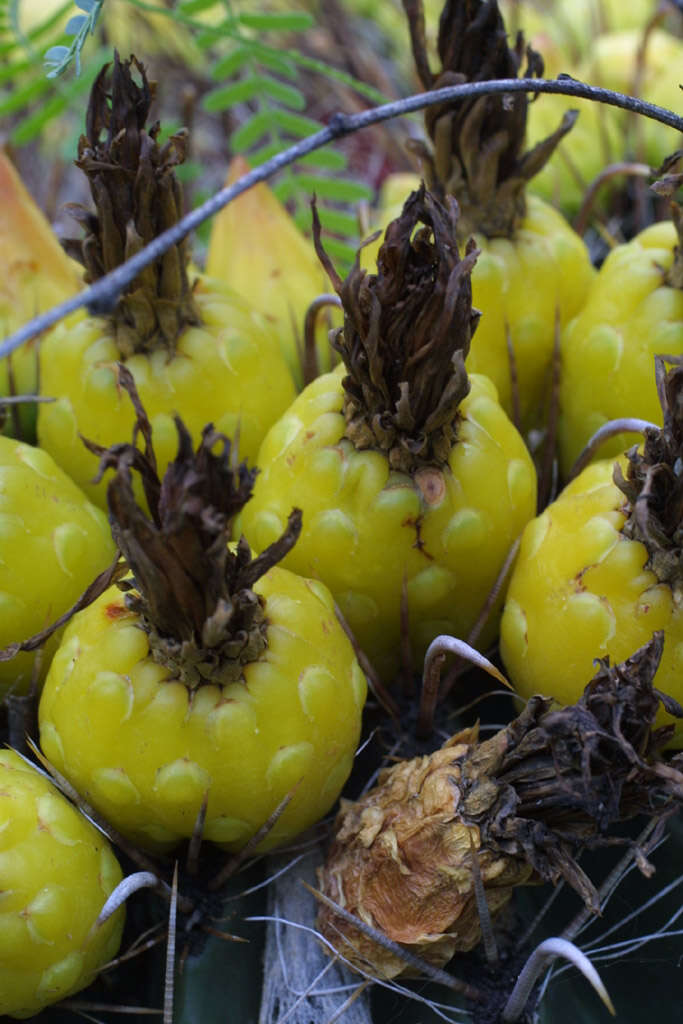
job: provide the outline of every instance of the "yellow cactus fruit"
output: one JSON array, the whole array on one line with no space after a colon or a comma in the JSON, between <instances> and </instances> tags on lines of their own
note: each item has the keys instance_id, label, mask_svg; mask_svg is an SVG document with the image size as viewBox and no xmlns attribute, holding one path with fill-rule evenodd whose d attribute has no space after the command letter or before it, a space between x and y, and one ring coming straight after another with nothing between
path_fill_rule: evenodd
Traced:
<instances>
[{"instance_id":1,"label":"yellow cactus fruit","mask_svg":"<svg viewBox=\"0 0 683 1024\"><path fill-rule=\"evenodd\" d=\"M304 318L311 302L319 295L330 291L330 283L316 256L312 243L301 233L291 217L266 183L259 183L244 193L222 210L214 219L207 259L207 273L226 283L267 318L269 329L278 340L291 371L300 386L302 381L302 355ZM316 335L319 365L324 372L330 370L332 353L327 338L329 326L321 323ZM233 183L250 169L244 157L235 157L231 163L226 185Z\"/></svg>"},{"instance_id":2,"label":"yellow cactus fruit","mask_svg":"<svg viewBox=\"0 0 683 1024\"><path fill-rule=\"evenodd\" d=\"M512 683L523 696L545 691L566 705L574 701L589 677L594 658L607 656L618 661L661 629L664 634L664 651L655 681L657 688L683 704L683 628L680 533L681 481L677 468L682 458L680 413L683 388L683 366L675 365L665 376L663 363L658 359L659 387L666 400L663 429L648 428L642 455L635 447L615 464L610 461L596 462L583 471L538 518L527 526L509 588L501 626L501 653ZM673 743L683 747L683 728L679 723ZM662 711L660 725L673 719Z\"/></svg>"},{"instance_id":3,"label":"yellow cactus fruit","mask_svg":"<svg viewBox=\"0 0 683 1024\"><path fill-rule=\"evenodd\" d=\"M79 433L105 447L129 437L135 417L126 396L122 394L117 366L122 359L134 377L150 418L162 470L175 452L174 413L180 412L192 430L199 431L208 419L231 436L239 435L240 455L253 459L267 428L287 407L295 395L293 380L274 336L267 330L264 320L227 287L208 278L190 280L186 242L180 242L143 271L119 297L111 313L68 319L51 332L41 352L41 391L57 401L41 406L38 419L39 442L100 506L106 505L105 483L93 483L98 464L95 456L83 446ZM162 146L157 140L158 124L147 131L143 126L153 100L153 88L135 58L122 63L116 56L109 83L108 64L94 82L87 121L89 137L81 136L78 165L88 176L98 213L75 209L86 230L86 238L66 244L86 264L88 282L100 278L178 220L184 203L173 168L184 159L186 133L180 131Z\"/></svg>"},{"instance_id":4,"label":"yellow cactus fruit","mask_svg":"<svg viewBox=\"0 0 683 1024\"><path fill-rule=\"evenodd\" d=\"M0 493L3 499L0 520L0 648L27 640L47 627L74 604L99 572L104 571L114 558L115 550L106 518L101 510L93 506L79 489L46 452L6 437L0 437ZM0 696L8 691L25 693L30 686L36 662L35 652L19 652L11 661L0 661ZM45 676L58 641L56 634L48 640L42 652L36 678L39 683Z\"/></svg>"},{"instance_id":5,"label":"yellow cactus fruit","mask_svg":"<svg viewBox=\"0 0 683 1024\"><path fill-rule=\"evenodd\" d=\"M163 850L192 835L202 805L207 802L202 836L229 849L239 849L268 823L285 798L292 798L258 847L264 850L290 839L329 812L348 776L359 737L366 683L349 641L336 618L330 593L320 583L299 577L274 565L297 539L301 515L293 511L284 533L271 548L253 560L245 540L227 548L232 517L250 493L254 473L236 465L227 439L207 426L196 454L182 422L178 419L179 453L160 483L148 450L145 456L131 446L116 446L104 457L117 470L108 490L112 528L133 576L111 589L71 621L47 679L39 707L41 745L48 758L119 831L146 847ZM130 465L133 461L144 477L152 518L147 517L133 499Z\"/></svg>"},{"instance_id":6,"label":"yellow cactus fruit","mask_svg":"<svg viewBox=\"0 0 683 1024\"><path fill-rule=\"evenodd\" d=\"M676 220L657 223L645 229L631 241L612 249L589 290L583 309L563 331L561 342L560 414L558 436L561 469L566 478L579 454L592 435L609 420L625 417L636 417L662 425L662 413L653 372L654 356L660 353L683 353L683 252L680 247L681 215L676 209ZM620 434L603 443L599 450L601 457L616 456L638 440L633 434Z\"/></svg>"},{"instance_id":7,"label":"yellow cactus fruit","mask_svg":"<svg viewBox=\"0 0 683 1024\"><path fill-rule=\"evenodd\" d=\"M644 37L642 29L610 33L600 37L580 71L585 80L595 82L620 92L636 94L649 101L675 111L680 101L680 90L676 74L672 74L672 69L680 66L683 61L683 40L660 29L653 29ZM649 118L643 118L616 108L610 108L610 113L615 119L621 136L628 138L634 155L656 167L679 145L681 136L670 128Z\"/></svg>"},{"instance_id":8,"label":"yellow cactus fruit","mask_svg":"<svg viewBox=\"0 0 683 1024\"><path fill-rule=\"evenodd\" d=\"M460 261L455 236L456 214L421 189L409 196L401 216L388 227L375 275L356 267L344 282L334 279L345 311L345 323L334 342L346 364L310 384L267 435L259 453L260 471L252 498L242 513L241 528L257 551L269 545L283 529L292 494L303 511L303 535L283 563L294 571L321 579L330 589L361 646L384 679L393 679L399 662L402 593L406 596L410 638L416 658L420 659L431 640L442 631L465 637L474 624L514 540L533 513L536 496L535 470L523 441L499 405L493 384L484 376L467 377L463 363L478 316L472 309L469 276L476 254L471 247ZM497 622L494 614L482 644L495 638Z\"/></svg>"},{"instance_id":9,"label":"yellow cactus fruit","mask_svg":"<svg viewBox=\"0 0 683 1024\"><path fill-rule=\"evenodd\" d=\"M122 879L122 873L106 838L71 805L44 776L11 750L1 750L0 755L0 856L2 892L0 915L0 1014L21 1019L31 1017L47 1006L88 986L102 966L117 955L124 922L124 908L120 908L100 926L95 923L108 897Z\"/></svg>"},{"instance_id":10,"label":"yellow cactus fruit","mask_svg":"<svg viewBox=\"0 0 683 1024\"><path fill-rule=\"evenodd\" d=\"M558 73L571 71L577 61L591 52L602 35L628 29L643 30L655 13L656 4L651 0L632 0L627 5L620 0L576 0L569 6L559 0L544 0L543 4L521 3L517 0L501 0L501 7L511 32L521 30L543 57L546 77L555 77Z\"/></svg>"}]
</instances>

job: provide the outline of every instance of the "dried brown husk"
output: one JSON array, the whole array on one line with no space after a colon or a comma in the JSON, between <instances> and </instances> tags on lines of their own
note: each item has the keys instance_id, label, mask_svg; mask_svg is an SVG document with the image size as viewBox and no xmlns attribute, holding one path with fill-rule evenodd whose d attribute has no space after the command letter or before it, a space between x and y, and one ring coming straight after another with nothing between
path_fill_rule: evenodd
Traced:
<instances>
[{"instance_id":1,"label":"dried brown husk","mask_svg":"<svg viewBox=\"0 0 683 1024\"><path fill-rule=\"evenodd\" d=\"M425 113L425 127L432 146L431 152L423 144L412 147L421 157L427 186L439 195L453 194L462 208L458 234L461 240L478 231L489 237L512 237L526 212L525 184L539 172L577 119L575 110L567 113L556 131L526 152L524 148L529 98L523 92L459 99L429 107ZM468 82L517 78L526 57L525 77L542 77L544 63L538 53L526 45L520 32L511 49L497 0L446 0L439 22L438 52L442 67L438 73L431 72L427 56L422 0L404 0L417 70L425 89L432 90Z\"/></svg>"},{"instance_id":2,"label":"dried brown husk","mask_svg":"<svg viewBox=\"0 0 683 1024\"><path fill-rule=\"evenodd\" d=\"M642 452L637 445L627 452L628 464L625 477L619 464L614 464L614 481L627 499L626 511L627 517L621 531L625 536L643 543L648 551L647 567L653 571L660 582L668 584L672 589L676 603L683 599L683 356L656 356L655 365L658 392L663 413L662 429L646 428ZM672 364L667 372L666 363Z\"/></svg>"},{"instance_id":3,"label":"dried brown husk","mask_svg":"<svg viewBox=\"0 0 683 1024\"><path fill-rule=\"evenodd\" d=\"M301 511L293 510L283 535L254 559L243 536L234 547L229 545L232 520L251 495L256 472L239 461L231 441L207 424L196 452L180 416L174 416L179 442L177 455L160 480L151 441L151 427L136 391L132 375L121 363L118 367L119 382L132 398L137 418L133 444L118 444L107 449L87 441L88 448L100 457L100 476L109 469L115 470L106 490L113 536L134 578L118 583L126 592L126 605L140 616L141 625L148 632L152 657L169 669L169 678L181 680L190 690L206 682L220 685L240 679L244 665L257 659L267 645L267 621L263 601L252 589L255 582L291 549L301 530ZM137 502L132 487L132 470L141 475L149 516ZM144 451L136 445L138 433L144 438Z\"/></svg>"},{"instance_id":4,"label":"dried brown husk","mask_svg":"<svg viewBox=\"0 0 683 1024\"><path fill-rule=\"evenodd\" d=\"M471 241L461 260L456 239L458 210L452 198L444 206L422 186L408 197L400 216L389 225L377 259L377 274L369 274L360 267L359 258L343 283L321 245L319 220L314 212L314 234L317 251L342 301L345 325L332 334L331 341L341 356L349 373L343 380L346 435L358 449L376 448L386 452L392 469L410 473L424 466L446 466L457 435L458 406L470 389L464 363L480 315L472 306L470 274L479 252Z\"/></svg>"},{"instance_id":5,"label":"dried brown husk","mask_svg":"<svg viewBox=\"0 0 683 1024\"><path fill-rule=\"evenodd\" d=\"M86 134L79 139L77 165L87 176L96 213L74 203L67 207L85 230L85 238L64 240L66 251L86 267L85 280L90 284L115 269L179 220L183 212L182 191L173 169L185 160L188 133L183 128L162 145L158 144L159 123L145 128L156 88L148 80L143 65L134 57L122 62L116 53L113 65L105 64L93 84L86 119ZM122 358L162 348L173 356L178 338L187 327L201 322L187 273L189 254L186 239L166 251L140 273L119 298L113 311L105 315ZM133 71L138 73L140 84L133 79Z\"/></svg>"},{"instance_id":6,"label":"dried brown husk","mask_svg":"<svg viewBox=\"0 0 683 1024\"><path fill-rule=\"evenodd\" d=\"M443 966L456 952L470 951L481 939L474 891L473 856L477 861L492 916L507 903L516 885L565 879L592 910L597 911L597 890L575 860L579 849L606 841L613 825L639 814L663 817L683 801L683 757L666 766L658 756L672 729L652 729L660 698L651 683L661 656L664 636L660 633L624 663L611 668L606 658L576 705L555 711L549 698L532 697L519 717L490 739L479 743L476 728L459 733L433 754L400 763L383 771L377 786L356 802L345 801L335 824L333 844L319 878L321 892L354 916L434 965ZM321 933L353 966L385 979L407 972L404 961L323 904L318 923Z\"/></svg>"}]
</instances>

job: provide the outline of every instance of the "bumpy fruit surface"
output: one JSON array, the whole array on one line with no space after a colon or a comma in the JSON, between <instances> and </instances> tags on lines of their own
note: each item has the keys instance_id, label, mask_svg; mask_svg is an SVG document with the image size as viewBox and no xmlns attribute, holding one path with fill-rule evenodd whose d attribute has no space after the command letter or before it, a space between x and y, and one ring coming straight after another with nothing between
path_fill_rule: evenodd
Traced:
<instances>
[{"instance_id":1,"label":"bumpy fruit surface","mask_svg":"<svg viewBox=\"0 0 683 1024\"><path fill-rule=\"evenodd\" d=\"M517 416L513 394L513 372L516 376L519 401L519 423L526 429L543 418L550 383L552 351L557 330L579 312L594 276L585 245L559 212L536 197L527 195L526 213L510 239L474 237L482 251L472 275L473 303L483 313L466 365L470 372L484 373L492 379L497 388L501 404L509 416ZM513 352L514 370L511 364L509 346Z\"/></svg>"},{"instance_id":2,"label":"bumpy fruit surface","mask_svg":"<svg viewBox=\"0 0 683 1024\"><path fill-rule=\"evenodd\" d=\"M73 605L99 572L103 571L114 557L115 549L105 515L88 501L82 492L46 452L6 437L0 437L0 496L2 500L0 515L0 648L24 641L48 626ZM21 652L8 662L0 662L0 691L26 692L30 684L36 658L35 652ZM38 679L44 677L57 644L56 635L43 648Z\"/></svg>"},{"instance_id":3,"label":"bumpy fruit surface","mask_svg":"<svg viewBox=\"0 0 683 1024\"><path fill-rule=\"evenodd\" d=\"M152 424L156 452L162 469L172 460L178 442L172 415L179 410L191 431L198 434L209 419L222 432L239 439L240 457L254 459L266 430L295 398L294 384L275 337L269 333L262 318L226 286L206 278L195 288L194 297L203 323L187 328L178 340L175 354L170 359L165 349L130 356L125 364L133 375ZM117 362L121 357L114 338L97 316L66 321L45 339L41 352L41 391L58 399L40 407L38 422L39 442L97 504L106 507L106 483L93 483L99 460L86 449L79 434L104 446L129 439L135 418L129 399L120 387Z\"/></svg>"},{"instance_id":4,"label":"bumpy fruit surface","mask_svg":"<svg viewBox=\"0 0 683 1024\"><path fill-rule=\"evenodd\" d=\"M411 639L418 658L438 632L465 636L476 620L509 549L535 510L535 470L523 442L498 403L494 386L486 377L472 375L470 394L460 403L456 442L443 469L431 466L410 474L391 470L386 455L378 449L357 450L345 436L343 367L311 383L268 434L258 455L261 468L252 499L243 510L240 526L256 550L261 550L283 531L293 494L303 511L303 534L283 563L294 571L323 580L331 589L358 641L380 673L390 678L398 664L401 593L406 588ZM494 625L483 642L493 639Z\"/></svg>"},{"instance_id":5,"label":"bumpy fruit surface","mask_svg":"<svg viewBox=\"0 0 683 1024\"><path fill-rule=\"evenodd\" d=\"M561 357L559 445L562 471L567 475L586 442L606 421L620 417L637 417L662 425L662 414L655 381L654 355L683 352L683 288L668 282L678 238L672 222L662 222L647 228L630 242L612 249L594 281L581 311L562 333ZM638 439L634 435L620 434L605 442L600 449L600 456L617 455Z\"/></svg>"},{"instance_id":6,"label":"bumpy fruit surface","mask_svg":"<svg viewBox=\"0 0 683 1024\"><path fill-rule=\"evenodd\" d=\"M608 656L618 662L649 641L655 630L664 630L664 653L653 684L662 691L683 702L683 614L670 586L660 581L654 571L646 567L648 552L644 544L621 533L626 520L625 497L613 481L614 462L601 460L586 468L539 517L531 521L523 533L520 555L511 579L501 625L501 652L513 686L526 698L536 693L550 694L563 704L573 704L593 673L594 659ZM674 719L662 712L657 723L670 723ZM683 732L678 731L677 744L683 744Z\"/></svg>"},{"instance_id":7,"label":"bumpy fruit surface","mask_svg":"<svg viewBox=\"0 0 683 1024\"><path fill-rule=\"evenodd\" d=\"M124 922L124 909L117 910L101 927L93 927L106 900L123 876L107 840L58 792L52 784L10 749L0 752L0 877L3 883L0 916L0 1013L17 1018L29 1018L45 1007L88 986L100 968L117 954Z\"/></svg>"},{"instance_id":8,"label":"bumpy fruit surface","mask_svg":"<svg viewBox=\"0 0 683 1024\"><path fill-rule=\"evenodd\" d=\"M40 706L41 745L48 758L76 785L80 792L120 830L145 846L164 847L191 835L205 795L209 795L203 837L231 848L240 848L264 824L286 795L294 790L293 799L264 841L262 849L284 842L323 816L334 802L349 773L358 738L366 685L350 644L337 621L330 595L324 586L274 567L253 588L265 602L267 645L259 659L245 665L242 679L226 685L202 685L192 692L150 656L148 635L140 627L140 617L125 607L122 593L113 587L70 623L47 679Z\"/></svg>"}]
</instances>

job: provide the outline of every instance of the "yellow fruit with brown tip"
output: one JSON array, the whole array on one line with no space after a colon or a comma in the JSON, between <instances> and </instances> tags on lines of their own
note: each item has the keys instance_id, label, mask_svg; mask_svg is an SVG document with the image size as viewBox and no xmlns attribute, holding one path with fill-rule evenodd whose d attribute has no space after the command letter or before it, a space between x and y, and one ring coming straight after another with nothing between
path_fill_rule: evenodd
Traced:
<instances>
[{"instance_id":1,"label":"yellow fruit with brown tip","mask_svg":"<svg viewBox=\"0 0 683 1024\"><path fill-rule=\"evenodd\" d=\"M351 644L337 620L330 592L317 581L301 578L276 564L296 540L302 523L299 511L291 511L284 531L273 546L254 559L244 538L228 547L233 516L249 496L255 473L237 462L228 439L206 426L196 452L181 419L177 419L178 453L160 481L150 448L135 455L135 466L144 476L151 499L149 517L135 500L131 481L134 445L115 445L109 452L115 473L107 488L111 527L133 576L112 588L72 620L52 664L39 707L41 745L48 758L119 831L147 848L167 849L192 836L203 806L202 838L238 850L265 828L258 848L264 850L289 840L329 812L349 774L359 736L366 684Z\"/></svg>"},{"instance_id":2,"label":"yellow fruit with brown tip","mask_svg":"<svg viewBox=\"0 0 683 1024\"><path fill-rule=\"evenodd\" d=\"M401 216L388 226L374 275L355 266L345 281L334 281L344 306L345 324L334 340L345 364L311 383L267 434L259 453L260 470L252 499L242 511L241 528L257 551L272 543L282 530L294 495L303 512L302 536L283 563L293 571L321 579L332 592L359 643L383 678L393 681L401 659L402 605L405 601L410 645L417 663L436 634L448 632L464 638L475 623L512 545L535 509L537 475L522 438L500 406L494 385L484 375L467 376L463 363L479 315L472 309L469 274L476 255L471 246L460 260L455 234L456 213L421 188L407 199ZM495 609L480 642L486 645L496 637L497 618Z\"/></svg>"},{"instance_id":3,"label":"yellow fruit with brown tip","mask_svg":"<svg viewBox=\"0 0 683 1024\"><path fill-rule=\"evenodd\" d=\"M129 438L136 417L120 385L118 365L122 363L132 373L147 411L161 469L172 460L175 450L174 414L181 413L191 430L198 433L208 421L232 437L239 437L240 456L253 460L267 428L287 408L295 394L293 379L268 322L224 283L192 275L185 239L156 259L121 292L111 312L89 316L76 314L52 330L41 351L41 391L56 400L40 407L37 433L41 444L97 504L106 506L105 483L95 481L100 459L81 440L106 447ZM155 92L142 66L134 58L123 63L116 55L113 68L106 64L93 85L87 122L90 137L80 136L78 165L87 175L98 213L79 208L73 212L85 226L86 238L65 240L69 250L86 264L88 282L99 280L180 219L184 199L173 169L185 159L186 133L181 130L162 146L158 137L159 125L143 126Z\"/></svg>"},{"instance_id":4,"label":"yellow fruit with brown tip","mask_svg":"<svg viewBox=\"0 0 683 1024\"><path fill-rule=\"evenodd\" d=\"M683 364L680 355L665 375L663 361L658 357L658 390L664 404L664 428L648 428L643 449L633 448L616 462L605 460L588 465L524 531L519 554L509 585L501 626L501 654L513 686L525 697L542 691L566 705L574 702L591 676L594 659L608 656L616 662L647 641L655 631L663 631L664 647L654 684L662 692L683 704L683 629L680 522L681 490ZM683 722L662 710L657 723L675 725L674 746L683 746Z\"/></svg>"},{"instance_id":5,"label":"yellow fruit with brown tip","mask_svg":"<svg viewBox=\"0 0 683 1024\"><path fill-rule=\"evenodd\" d=\"M473 304L483 314L467 360L468 371L488 375L496 387L502 406L523 433L546 424L554 353L559 328L578 312L594 274L586 245L557 211L528 193L531 181L572 127L572 117L554 122L536 146L527 148L525 136L530 105L524 92L508 96L470 96L431 106L424 111L428 143L412 142L427 186L439 197L453 196L459 204L458 240L462 245L472 236L481 252L472 274ZM412 13L411 31L416 67L424 88L433 91L457 81L479 82L536 73L537 65L524 69L522 45L513 45L495 0L488 3L448 3L439 24L439 51L442 67L432 72L421 21Z\"/></svg>"}]
</instances>

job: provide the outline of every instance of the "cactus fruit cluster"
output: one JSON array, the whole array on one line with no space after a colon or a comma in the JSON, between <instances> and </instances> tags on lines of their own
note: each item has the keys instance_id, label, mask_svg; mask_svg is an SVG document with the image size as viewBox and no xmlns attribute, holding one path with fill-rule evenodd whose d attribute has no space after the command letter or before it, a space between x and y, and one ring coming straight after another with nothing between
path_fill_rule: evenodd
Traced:
<instances>
[{"instance_id":1,"label":"cactus fruit cluster","mask_svg":"<svg viewBox=\"0 0 683 1024\"><path fill-rule=\"evenodd\" d=\"M0 1016L62 1020L61 1013L148 1012L135 960L166 943L163 1022L223 1019L251 1020L244 993L261 985L260 952L287 975L286 930L307 937L312 975L264 994L260 1022L422 1020L405 1008L421 992L403 980L426 977L457 994L460 1004L429 1002L429 1013L481 1023L540 1020L546 988L535 984L537 958L566 952L611 1006L591 958L572 943L634 866L656 892L656 853L683 803L683 289L680 136L605 106L524 92L459 94L425 107L422 137L410 137L403 166L390 167L375 209L358 215L376 229L344 268L313 196L309 239L264 182L245 192L216 216L206 254L193 262L187 235L157 244L186 212L179 172L190 150L185 128L165 134L156 116L157 89L138 46L135 56L114 54L93 80L75 160L83 188L67 209L81 233L59 244L9 159L0 151L0 329L8 336L35 314L110 276L153 242L155 258L107 301L80 308L3 361L0 457L0 736L12 748L0 753ZM571 73L670 106L683 32L674 10L582 0L571 14L511 0L396 0L375 13L365 1L301 2L295 6L377 31L393 61L427 94L448 86ZM256 33L261 15L240 11L227 27L202 3L103 22L112 38L138 24L142 47L160 23L158 60L176 68L183 31ZM528 893L564 887L565 933L535 947ZM216 940L234 950L235 976L192 982ZM490 721L456 705L492 696L489 673L503 689ZM318 981L327 971L343 1001L321 1009ZM234 184L250 167L240 153L219 177ZM614 849L622 859L605 881L595 865ZM383 985L401 1000L398 1010L371 1001ZM267 13L286 24L291 13L272 0ZM199 81L203 72L189 43L185 61ZM653 189L643 197L644 161L652 165ZM307 861L308 891L296 881L299 861ZM269 904L241 913L255 892ZM24 4L21 23L32 33L32 6Z\"/></svg>"}]
</instances>

